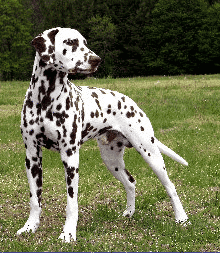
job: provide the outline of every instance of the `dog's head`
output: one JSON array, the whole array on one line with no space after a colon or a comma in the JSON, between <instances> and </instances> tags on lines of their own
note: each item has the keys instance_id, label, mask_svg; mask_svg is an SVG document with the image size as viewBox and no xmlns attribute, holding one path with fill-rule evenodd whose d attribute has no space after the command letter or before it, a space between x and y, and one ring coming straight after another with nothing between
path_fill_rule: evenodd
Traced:
<instances>
[{"instance_id":1,"label":"dog's head","mask_svg":"<svg viewBox=\"0 0 220 253\"><path fill-rule=\"evenodd\" d=\"M68 28L62 28L58 27L45 31L32 40L32 43L44 64L49 65L57 70L69 73L81 73L88 74L92 73L96 71L102 59L93 52L87 48L87 44L86 40L77 30Z\"/></svg>"}]
</instances>

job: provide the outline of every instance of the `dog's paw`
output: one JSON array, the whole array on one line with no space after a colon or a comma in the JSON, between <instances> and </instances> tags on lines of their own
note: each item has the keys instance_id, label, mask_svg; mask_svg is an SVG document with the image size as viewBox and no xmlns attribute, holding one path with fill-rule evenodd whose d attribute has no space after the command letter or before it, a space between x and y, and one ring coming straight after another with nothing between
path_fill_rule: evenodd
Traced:
<instances>
[{"instance_id":1,"label":"dog's paw","mask_svg":"<svg viewBox=\"0 0 220 253\"><path fill-rule=\"evenodd\" d=\"M136 210L130 207L128 208L123 212L123 216L126 217L131 217L134 213L135 211Z\"/></svg>"},{"instance_id":2,"label":"dog's paw","mask_svg":"<svg viewBox=\"0 0 220 253\"><path fill-rule=\"evenodd\" d=\"M183 219L176 220L176 223L180 224L181 226L186 227L189 225L191 225L191 223L188 219L188 217L187 217Z\"/></svg>"},{"instance_id":3,"label":"dog's paw","mask_svg":"<svg viewBox=\"0 0 220 253\"><path fill-rule=\"evenodd\" d=\"M65 243L70 243L72 241L76 241L76 233L72 232L62 232L58 239L59 239L63 240L61 241Z\"/></svg>"},{"instance_id":4,"label":"dog's paw","mask_svg":"<svg viewBox=\"0 0 220 253\"><path fill-rule=\"evenodd\" d=\"M38 222L31 220L28 219L28 220L22 228L17 231L17 235L19 235L24 232L29 232L31 231L32 233L36 233L35 232L39 226L39 223L41 222L37 221Z\"/></svg>"}]
</instances>

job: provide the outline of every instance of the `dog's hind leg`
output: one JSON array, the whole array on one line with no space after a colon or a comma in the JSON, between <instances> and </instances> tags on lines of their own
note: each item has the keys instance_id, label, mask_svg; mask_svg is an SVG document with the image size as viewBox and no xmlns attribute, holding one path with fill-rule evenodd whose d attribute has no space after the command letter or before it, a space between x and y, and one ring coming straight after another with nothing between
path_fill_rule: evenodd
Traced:
<instances>
[{"instance_id":1,"label":"dog's hind leg","mask_svg":"<svg viewBox=\"0 0 220 253\"><path fill-rule=\"evenodd\" d=\"M163 158L157 146L157 142L155 141L155 137L149 137L149 136L145 139L142 138L140 142L138 142L142 144L140 145L134 145L137 151L141 154L145 161L149 164L153 171L157 176L166 190L171 200L172 205L174 210L176 222L185 222L188 218L184 210L180 200L178 196L174 185L170 180L167 174ZM136 137L135 141L137 142L137 140L138 136L134 136ZM133 144L132 140L131 143Z\"/></svg>"},{"instance_id":2,"label":"dog's hind leg","mask_svg":"<svg viewBox=\"0 0 220 253\"><path fill-rule=\"evenodd\" d=\"M109 138L108 132L107 135L105 134L97 138L98 145L100 149L101 156L104 162L111 174L123 184L125 188L127 196L127 207L123 214L123 216L131 217L135 211L135 186L136 182L135 180L131 175L125 168L123 157L125 147L124 145L123 138L120 134L120 133L115 135L113 139ZM109 134L113 134L114 136L114 133Z\"/></svg>"}]
</instances>

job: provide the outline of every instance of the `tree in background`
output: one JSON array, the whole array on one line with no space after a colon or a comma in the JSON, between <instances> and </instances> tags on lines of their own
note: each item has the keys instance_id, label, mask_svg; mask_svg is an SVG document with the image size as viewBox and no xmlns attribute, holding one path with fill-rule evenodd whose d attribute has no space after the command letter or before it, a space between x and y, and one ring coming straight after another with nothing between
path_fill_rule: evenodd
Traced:
<instances>
[{"instance_id":1,"label":"tree in background","mask_svg":"<svg viewBox=\"0 0 220 253\"><path fill-rule=\"evenodd\" d=\"M90 39L89 48L94 51L97 52L102 59L102 64L99 69L99 72L101 76L112 76L114 71L115 61L117 59L118 55L117 56L118 51L113 48L115 48L116 32L116 27L112 22L111 18L107 17L108 16L100 17L99 15L95 15L97 16L91 18L88 22L89 28L90 26L90 31L88 35Z\"/></svg>"},{"instance_id":2,"label":"tree in background","mask_svg":"<svg viewBox=\"0 0 220 253\"><path fill-rule=\"evenodd\" d=\"M219 73L220 43L220 0L113 0L109 1L95 0L0 0L0 34L1 38L0 57L0 77L5 80L30 78L31 71L35 52L30 45L31 40L42 31L54 27L68 27L76 29L87 39L89 47L97 54L101 56L103 60L98 72L94 74L100 77L108 76L117 77L135 76L188 74L211 73Z\"/></svg>"},{"instance_id":3,"label":"tree in background","mask_svg":"<svg viewBox=\"0 0 220 253\"><path fill-rule=\"evenodd\" d=\"M32 62L32 53L30 43L32 38L31 33L32 26L30 22L30 11L25 9L17 0L0 0L0 39L0 78L4 80L10 80L14 79L19 80L24 80L28 77L30 78L31 71L30 66L30 62Z\"/></svg>"},{"instance_id":4,"label":"tree in background","mask_svg":"<svg viewBox=\"0 0 220 253\"><path fill-rule=\"evenodd\" d=\"M198 36L198 46L197 57L200 63L198 67L204 70L203 74L204 73L219 73L220 71L220 16L220 3L215 2L212 6L208 8L206 21L203 25L202 29L199 31Z\"/></svg>"},{"instance_id":5,"label":"tree in background","mask_svg":"<svg viewBox=\"0 0 220 253\"><path fill-rule=\"evenodd\" d=\"M87 21L94 15L93 11L94 7L94 0L80 0L82 1L74 0L38 0L41 12L44 18L42 22L43 24L43 30L49 29L53 27L67 27L71 28L76 29L85 36L88 32Z\"/></svg>"},{"instance_id":6,"label":"tree in background","mask_svg":"<svg viewBox=\"0 0 220 253\"><path fill-rule=\"evenodd\" d=\"M150 26L145 27L146 37L148 33L148 37L147 42L151 50L145 57L146 62L153 73L162 74L182 74L187 73L191 74L200 73L199 68L202 59L199 57L201 48L205 46L207 47L206 51L209 50L209 46L204 39L204 37L209 30L207 23L208 19L207 4L202 0L159 0L154 9L152 14L152 18Z\"/></svg>"}]
</instances>

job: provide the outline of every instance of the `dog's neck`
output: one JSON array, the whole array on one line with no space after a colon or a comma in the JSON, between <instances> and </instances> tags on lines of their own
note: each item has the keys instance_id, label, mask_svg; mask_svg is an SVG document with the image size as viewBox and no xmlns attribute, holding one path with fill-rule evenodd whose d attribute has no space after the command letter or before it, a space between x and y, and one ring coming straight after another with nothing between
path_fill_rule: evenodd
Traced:
<instances>
[{"instance_id":1,"label":"dog's neck","mask_svg":"<svg viewBox=\"0 0 220 253\"><path fill-rule=\"evenodd\" d=\"M32 77L31 82L32 89L34 89L36 85L34 84L38 83L38 85L44 85L45 89L47 90L49 87L52 88L52 86L59 86L55 88L62 87L63 85L68 83L68 73L66 72L57 70L53 65L54 64L47 64L43 61L38 53L36 53L33 69Z\"/></svg>"},{"instance_id":2,"label":"dog's neck","mask_svg":"<svg viewBox=\"0 0 220 253\"><path fill-rule=\"evenodd\" d=\"M35 59L32 76L30 84L29 91L31 91L32 101L37 104L42 102L41 101L45 98L43 97L48 98L46 97L50 96L50 99L55 99L61 96L62 92L64 94L67 92L72 94L71 89L72 91L73 86L68 79L68 73L61 71L57 70L53 65L54 64L47 64L43 61L42 60L38 53L37 53L35 57Z\"/></svg>"}]
</instances>

